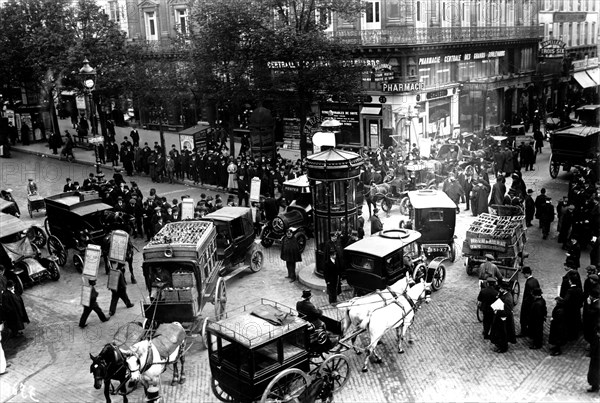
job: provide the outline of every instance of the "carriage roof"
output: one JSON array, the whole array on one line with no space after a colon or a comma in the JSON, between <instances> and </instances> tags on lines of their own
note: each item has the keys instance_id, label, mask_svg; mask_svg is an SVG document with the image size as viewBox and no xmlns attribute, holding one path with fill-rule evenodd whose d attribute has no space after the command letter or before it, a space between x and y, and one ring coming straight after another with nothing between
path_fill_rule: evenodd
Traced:
<instances>
[{"instance_id":1,"label":"carriage roof","mask_svg":"<svg viewBox=\"0 0 600 403\"><path fill-rule=\"evenodd\" d=\"M252 349L288 334L308 326L308 322L300 317L299 313L295 310L279 303L264 298L260 300L246 305L240 308L225 312L219 321L209 321L207 327L209 332L216 334L235 342L247 348ZM267 310L270 314L275 309L286 315L281 325L276 325L252 313Z\"/></svg>"},{"instance_id":2,"label":"carriage roof","mask_svg":"<svg viewBox=\"0 0 600 403\"><path fill-rule=\"evenodd\" d=\"M45 200L47 211L56 211L60 210L72 212L79 216L84 216L93 212L107 210L112 208L111 206L103 202L98 193L93 191L88 192L66 192L47 197Z\"/></svg>"},{"instance_id":3,"label":"carriage roof","mask_svg":"<svg viewBox=\"0 0 600 403\"><path fill-rule=\"evenodd\" d=\"M382 258L418 240L421 236L420 232L412 230L400 230L407 234L403 237L394 237L382 235L381 233L368 237L362 239L347 246L344 250L350 252L355 252Z\"/></svg>"},{"instance_id":4,"label":"carriage roof","mask_svg":"<svg viewBox=\"0 0 600 403\"><path fill-rule=\"evenodd\" d=\"M573 125L575 126L568 127L564 129L558 130L554 132L554 135L570 135L580 137L586 137L600 134L600 128L596 127L587 126Z\"/></svg>"},{"instance_id":5,"label":"carriage roof","mask_svg":"<svg viewBox=\"0 0 600 403\"><path fill-rule=\"evenodd\" d=\"M250 213L251 209L247 207L238 207L226 206L228 207L223 207L215 211L205 215L203 218L208 219L222 221L231 221L235 219L243 216Z\"/></svg>"},{"instance_id":6,"label":"carriage roof","mask_svg":"<svg viewBox=\"0 0 600 403\"><path fill-rule=\"evenodd\" d=\"M0 239L29 229L28 225L18 218L12 215L4 213L0 213Z\"/></svg>"},{"instance_id":7,"label":"carriage roof","mask_svg":"<svg viewBox=\"0 0 600 403\"><path fill-rule=\"evenodd\" d=\"M408 196L413 207L417 209L436 208L449 208L456 209L456 205L443 191L428 189L423 190L409 191Z\"/></svg>"},{"instance_id":8,"label":"carriage roof","mask_svg":"<svg viewBox=\"0 0 600 403\"><path fill-rule=\"evenodd\" d=\"M284 181L283 184L284 190L289 190L298 191L301 193L310 193L309 181L307 175L302 175L296 178Z\"/></svg>"},{"instance_id":9,"label":"carriage roof","mask_svg":"<svg viewBox=\"0 0 600 403\"><path fill-rule=\"evenodd\" d=\"M4 199L0 198L0 211L4 211L5 209L10 207L14 205L15 203L11 201L8 201Z\"/></svg>"}]
</instances>

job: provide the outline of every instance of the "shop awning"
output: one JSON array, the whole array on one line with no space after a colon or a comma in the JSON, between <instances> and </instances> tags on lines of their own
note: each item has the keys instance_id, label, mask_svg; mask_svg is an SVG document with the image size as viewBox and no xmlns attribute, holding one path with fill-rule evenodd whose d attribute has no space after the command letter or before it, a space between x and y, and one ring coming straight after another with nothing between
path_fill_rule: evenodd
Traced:
<instances>
[{"instance_id":1,"label":"shop awning","mask_svg":"<svg viewBox=\"0 0 600 403\"><path fill-rule=\"evenodd\" d=\"M587 75L589 76L592 81L594 81L596 86L600 85L600 68L594 68L596 69L592 69L586 70Z\"/></svg>"},{"instance_id":2,"label":"shop awning","mask_svg":"<svg viewBox=\"0 0 600 403\"><path fill-rule=\"evenodd\" d=\"M381 109L380 107L364 106L361 109L360 113L364 115L378 115L381 113Z\"/></svg>"},{"instance_id":3,"label":"shop awning","mask_svg":"<svg viewBox=\"0 0 600 403\"><path fill-rule=\"evenodd\" d=\"M597 85L595 81L591 79L589 75L584 71L580 71L582 72L578 72L574 73L574 77L576 81L580 84L582 88L586 88L593 87Z\"/></svg>"}]
</instances>

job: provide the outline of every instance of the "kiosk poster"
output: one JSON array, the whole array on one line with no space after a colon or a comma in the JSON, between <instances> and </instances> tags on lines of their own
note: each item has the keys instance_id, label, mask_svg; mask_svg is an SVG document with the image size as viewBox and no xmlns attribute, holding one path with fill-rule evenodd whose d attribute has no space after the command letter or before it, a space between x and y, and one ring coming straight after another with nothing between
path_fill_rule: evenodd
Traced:
<instances>
[{"instance_id":1,"label":"kiosk poster","mask_svg":"<svg viewBox=\"0 0 600 403\"><path fill-rule=\"evenodd\" d=\"M109 260L114 261L121 263L125 263L126 261L128 242L129 244L129 235L127 232L120 230L116 230L112 232L111 237L110 247L109 254Z\"/></svg>"},{"instance_id":2,"label":"kiosk poster","mask_svg":"<svg viewBox=\"0 0 600 403\"><path fill-rule=\"evenodd\" d=\"M84 263L83 270L83 275L92 279L96 279L101 257L101 247L98 245L88 244L85 253Z\"/></svg>"},{"instance_id":3,"label":"kiosk poster","mask_svg":"<svg viewBox=\"0 0 600 403\"><path fill-rule=\"evenodd\" d=\"M251 179L250 194L249 200L252 201L259 202L260 200L260 194L261 180L257 177L255 177Z\"/></svg>"},{"instance_id":4,"label":"kiosk poster","mask_svg":"<svg viewBox=\"0 0 600 403\"><path fill-rule=\"evenodd\" d=\"M182 200L181 207L181 220L193 219L194 217L194 203L193 199L189 198L187 198Z\"/></svg>"}]
</instances>

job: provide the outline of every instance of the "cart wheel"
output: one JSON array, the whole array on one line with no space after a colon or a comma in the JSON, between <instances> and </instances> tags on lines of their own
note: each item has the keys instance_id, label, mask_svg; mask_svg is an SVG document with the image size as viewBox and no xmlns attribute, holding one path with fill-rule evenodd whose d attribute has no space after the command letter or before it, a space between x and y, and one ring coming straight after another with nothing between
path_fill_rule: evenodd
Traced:
<instances>
[{"instance_id":1,"label":"cart wheel","mask_svg":"<svg viewBox=\"0 0 600 403\"><path fill-rule=\"evenodd\" d=\"M550 175L553 179L557 177L561 166L553 161L553 156L551 153L549 163L549 171Z\"/></svg>"},{"instance_id":2,"label":"cart wheel","mask_svg":"<svg viewBox=\"0 0 600 403\"><path fill-rule=\"evenodd\" d=\"M483 322L483 314L481 310L480 304L478 302L477 304L477 310L476 312L477 318L480 323Z\"/></svg>"},{"instance_id":3,"label":"cart wheel","mask_svg":"<svg viewBox=\"0 0 600 403\"><path fill-rule=\"evenodd\" d=\"M19 296L23 294L24 288L23 283L19 275L11 271L7 270L6 271L6 276L8 280L12 280L14 282L15 294Z\"/></svg>"},{"instance_id":4,"label":"cart wheel","mask_svg":"<svg viewBox=\"0 0 600 403\"><path fill-rule=\"evenodd\" d=\"M520 285L519 280L515 279L512 285L511 290L513 305L515 306L518 304L520 295Z\"/></svg>"},{"instance_id":5,"label":"cart wheel","mask_svg":"<svg viewBox=\"0 0 600 403\"><path fill-rule=\"evenodd\" d=\"M33 244L40 248L44 247L47 241L47 237L43 230L40 227L36 226L31 226L27 232L27 236Z\"/></svg>"},{"instance_id":6,"label":"cart wheel","mask_svg":"<svg viewBox=\"0 0 600 403\"><path fill-rule=\"evenodd\" d=\"M51 235L49 223L48 218L45 218L44 223L44 227L47 235L49 236Z\"/></svg>"},{"instance_id":7,"label":"cart wheel","mask_svg":"<svg viewBox=\"0 0 600 403\"><path fill-rule=\"evenodd\" d=\"M75 253L73 256L73 264L78 273L80 273L80 275L83 271L84 262L82 258L79 254Z\"/></svg>"},{"instance_id":8,"label":"cart wheel","mask_svg":"<svg viewBox=\"0 0 600 403\"><path fill-rule=\"evenodd\" d=\"M400 209L400 213L403 215L409 215L409 209L410 199L407 197L405 197L401 199L399 207Z\"/></svg>"},{"instance_id":9,"label":"cart wheel","mask_svg":"<svg viewBox=\"0 0 600 403\"><path fill-rule=\"evenodd\" d=\"M213 393L220 401L225 402L234 402L234 399L229 395L220 387L219 382L213 377L211 377L211 388L213 392Z\"/></svg>"},{"instance_id":10,"label":"cart wheel","mask_svg":"<svg viewBox=\"0 0 600 403\"><path fill-rule=\"evenodd\" d=\"M427 267L423 263L419 263L415 268L413 272L413 280L418 283L421 279L426 280L427 271Z\"/></svg>"},{"instance_id":11,"label":"cart wheel","mask_svg":"<svg viewBox=\"0 0 600 403\"><path fill-rule=\"evenodd\" d=\"M50 261L47 269L49 273L50 279L53 281L57 281L60 279L61 275L59 266L54 261Z\"/></svg>"},{"instance_id":12,"label":"cart wheel","mask_svg":"<svg viewBox=\"0 0 600 403\"><path fill-rule=\"evenodd\" d=\"M226 284L224 278L220 277L217 282L215 289L214 296L215 318L219 319L225 310L226 308L227 297L226 292Z\"/></svg>"},{"instance_id":13,"label":"cart wheel","mask_svg":"<svg viewBox=\"0 0 600 403\"><path fill-rule=\"evenodd\" d=\"M271 247L273 244L274 242L275 241L267 236L272 232L268 229L265 229L261 237L261 245L267 248Z\"/></svg>"},{"instance_id":14,"label":"cart wheel","mask_svg":"<svg viewBox=\"0 0 600 403\"><path fill-rule=\"evenodd\" d=\"M350 376L350 368L347 359L342 354L336 354L329 357L321 364L319 371L324 377L332 383L332 394L344 387Z\"/></svg>"},{"instance_id":15,"label":"cart wheel","mask_svg":"<svg viewBox=\"0 0 600 403\"><path fill-rule=\"evenodd\" d=\"M435 270L433 276L432 283L431 281L431 286L433 291L436 291L442 288L446 275L446 270L444 265L440 264Z\"/></svg>"},{"instance_id":16,"label":"cart wheel","mask_svg":"<svg viewBox=\"0 0 600 403\"><path fill-rule=\"evenodd\" d=\"M269 383L262 396L260 401L261 403L272 402L287 402L298 401L301 394L305 391L308 386L309 382L308 376L301 370L294 368L290 368L281 372Z\"/></svg>"},{"instance_id":17,"label":"cart wheel","mask_svg":"<svg viewBox=\"0 0 600 403\"><path fill-rule=\"evenodd\" d=\"M456 262L458 256L456 243L455 242L452 242L451 246L450 244L450 251L451 255L450 256L451 262Z\"/></svg>"},{"instance_id":18,"label":"cart wheel","mask_svg":"<svg viewBox=\"0 0 600 403\"><path fill-rule=\"evenodd\" d=\"M28 211L31 219L32 217L33 219L33 211L31 207L31 205L28 201Z\"/></svg>"},{"instance_id":19,"label":"cart wheel","mask_svg":"<svg viewBox=\"0 0 600 403\"><path fill-rule=\"evenodd\" d=\"M201 330L201 335L202 345L203 349L208 349L208 339L207 330L208 322L208 318L204 318L202 323Z\"/></svg>"},{"instance_id":20,"label":"cart wheel","mask_svg":"<svg viewBox=\"0 0 600 403\"><path fill-rule=\"evenodd\" d=\"M387 198L383 198L381 202L381 208L385 213L389 213L391 210L393 205L391 200Z\"/></svg>"},{"instance_id":21,"label":"cart wheel","mask_svg":"<svg viewBox=\"0 0 600 403\"><path fill-rule=\"evenodd\" d=\"M67 252L60 240L54 235L50 235L47 241L47 246L48 250L52 255L56 255L58 259L58 264L61 266L65 266L67 259Z\"/></svg>"},{"instance_id":22,"label":"cart wheel","mask_svg":"<svg viewBox=\"0 0 600 403\"><path fill-rule=\"evenodd\" d=\"M466 271L467 275L471 276L473 273L474 272L474 268L470 262L470 260L467 256L465 259L465 263Z\"/></svg>"},{"instance_id":23,"label":"cart wheel","mask_svg":"<svg viewBox=\"0 0 600 403\"><path fill-rule=\"evenodd\" d=\"M250 263L249 267L253 273L259 272L262 268L263 262L263 255L262 251L258 250L254 250L251 255L250 258Z\"/></svg>"},{"instance_id":24,"label":"cart wheel","mask_svg":"<svg viewBox=\"0 0 600 403\"><path fill-rule=\"evenodd\" d=\"M297 241L299 248L300 253L302 253L304 250L307 242L307 238L305 233L301 232L298 232L294 235Z\"/></svg>"}]
</instances>

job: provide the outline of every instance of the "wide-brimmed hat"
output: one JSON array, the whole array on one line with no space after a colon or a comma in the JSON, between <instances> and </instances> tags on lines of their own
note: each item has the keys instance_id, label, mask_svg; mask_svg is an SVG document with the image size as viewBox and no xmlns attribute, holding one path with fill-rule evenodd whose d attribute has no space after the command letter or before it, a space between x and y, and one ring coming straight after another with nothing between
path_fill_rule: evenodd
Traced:
<instances>
[{"instance_id":1,"label":"wide-brimmed hat","mask_svg":"<svg viewBox=\"0 0 600 403\"><path fill-rule=\"evenodd\" d=\"M312 292L309 290L303 290L302 294L302 298L305 299L311 298L312 296Z\"/></svg>"},{"instance_id":2,"label":"wide-brimmed hat","mask_svg":"<svg viewBox=\"0 0 600 403\"><path fill-rule=\"evenodd\" d=\"M493 260L494 258L494 256L488 253L487 255L486 253L484 257L487 259Z\"/></svg>"}]
</instances>

